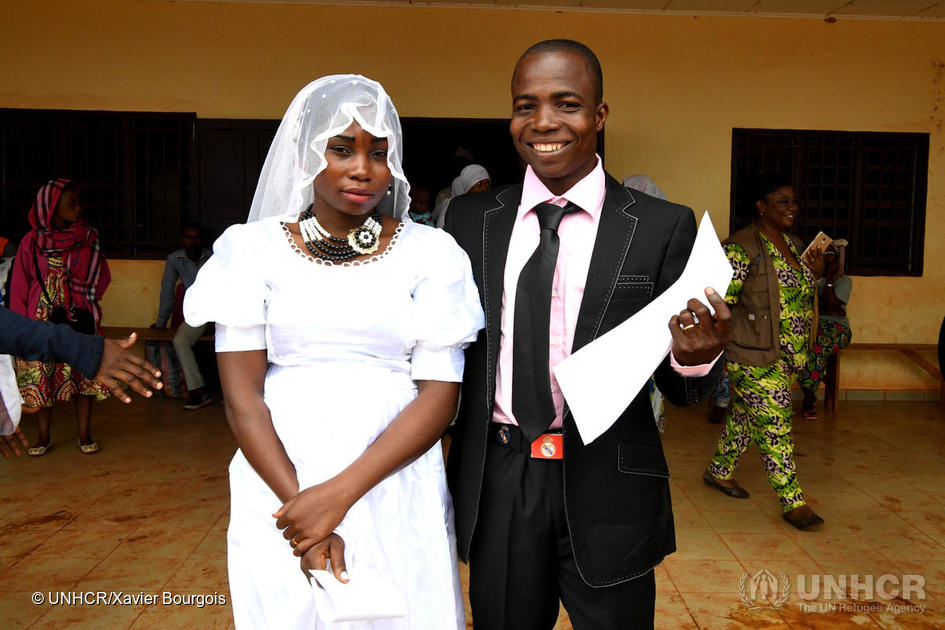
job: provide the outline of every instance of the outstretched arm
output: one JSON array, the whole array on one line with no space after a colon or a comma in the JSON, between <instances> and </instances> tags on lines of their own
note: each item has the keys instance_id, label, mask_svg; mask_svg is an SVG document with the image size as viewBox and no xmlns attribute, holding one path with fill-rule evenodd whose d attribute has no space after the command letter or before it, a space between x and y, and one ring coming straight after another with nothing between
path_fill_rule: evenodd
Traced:
<instances>
[{"instance_id":1,"label":"outstretched arm","mask_svg":"<svg viewBox=\"0 0 945 630\"><path fill-rule=\"evenodd\" d=\"M94 379L108 387L113 394L124 403L131 403L132 399L120 386L119 381L127 384L140 395L147 397L153 396L150 388L160 389L164 386L160 380L161 372L151 363L129 351L137 339L137 333L132 332L126 339L104 339L100 365L95 372Z\"/></svg>"},{"instance_id":2,"label":"outstretched arm","mask_svg":"<svg viewBox=\"0 0 945 630\"><path fill-rule=\"evenodd\" d=\"M127 384L142 396L151 396L150 388L161 389L160 372L152 364L129 351L137 339L134 333L126 339L116 340L78 333L66 325L33 320L0 307L0 354L8 354L30 360L55 361L69 364L83 374L90 375L106 386L123 402L130 403L131 399L119 385L119 381Z\"/></svg>"},{"instance_id":3,"label":"outstretched arm","mask_svg":"<svg viewBox=\"0 0 945 630\"><path fill-rule=\"evenodd\" d=\"M268 366L266 349L235 352L221 352L217 354L219 371L224 397L227 420L245 457L254 469L282 502L290 501L298 492L298 481L295 469L273 426L270 411L264 400L264 382Z\"/></svg>"},{"instance_id":4,"label":"outstretched arm","mask_svg":"<svg viewBox=\"0 0 945 630\"><path fill-rule=\"evenodd\" d=\"M38 321L4 308L0 308L0 353L8 354L30 360L55 361L67 363L84 374L92 375L97 373L103 352L103 338L74 332L68 325Z\"/></svg>"}]
</instances>

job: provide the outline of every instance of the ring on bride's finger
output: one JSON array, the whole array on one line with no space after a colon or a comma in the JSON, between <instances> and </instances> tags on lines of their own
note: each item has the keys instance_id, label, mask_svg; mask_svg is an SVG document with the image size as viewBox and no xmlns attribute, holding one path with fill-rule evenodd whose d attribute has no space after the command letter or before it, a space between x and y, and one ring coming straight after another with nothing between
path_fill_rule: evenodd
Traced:
<instances>
[{"instance_id":1,"label":"ring on bride's finger","mask_svg":"<svg viewBox=\"0 0 945 630\"><path fill-rule=\"evenodd\" d=\"M683 326L682 325L682 330L685 331L696 327L696 323L690 323Z\"/></svg>"},{"instance_id":2,"label":"ring on bride's finger","mask_svg":"<svg viewBox=\"0 0 945 630\"><path fill-rule=\"evenodd\" d=\"M291 540L290 538L290 544L293 548L297 547L299 543L296 540L294 536Z\"/></svg>"}]
</instances>

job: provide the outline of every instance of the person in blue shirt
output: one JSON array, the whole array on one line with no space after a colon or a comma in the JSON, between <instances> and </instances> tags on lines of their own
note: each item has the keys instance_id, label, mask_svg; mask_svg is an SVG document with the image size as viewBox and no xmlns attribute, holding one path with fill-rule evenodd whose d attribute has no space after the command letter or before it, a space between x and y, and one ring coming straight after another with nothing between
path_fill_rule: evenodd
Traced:
<instances>
[{"instance_id":1,"label":"person in blue shirt","mask_svg":"<svg viewBox=\"0 0 945 630\"><path fill-rule=\"evenodd\" d=\"M118 382L125 383L142 396L151 397L151 388L159 389L163 386L160 380L161 372L149 362L129 351L136 341L136 333L123 340L110 339L76 332L67 325L32 320L0 306L0 454L5 458L20 454L20 447L27 448L29 443L19 426L21 403L9 355L16 356L29 360L55 361L69 364L84 374L94 374L95 380L107 386L117 398L126 403L131 403L131 398Z\"/></svg>"},{"instance_id":2,"label":"person in blue shirt","mask_svg":"<svg viewBox=\"0 0 945 630\"><path fill-rule=\"evenodd\" d=\"M204 246L204 233L202 227L195 223L187 223L181 228L180 239L182 247L169 255L166 262L162 283L158 318L151 328L165 328L177 303L177 287L179 281L184 292L194 283L199 269L210 257L212 252ZM193 353L193 346L205 332L205 326L193 327L182 321L178 327L173 340L173 346L182 368L189 397L183 408L187 410L195 410L212 403L213 399L206 390L204 378L200 371Z\"/></svg>"}]
</instances>

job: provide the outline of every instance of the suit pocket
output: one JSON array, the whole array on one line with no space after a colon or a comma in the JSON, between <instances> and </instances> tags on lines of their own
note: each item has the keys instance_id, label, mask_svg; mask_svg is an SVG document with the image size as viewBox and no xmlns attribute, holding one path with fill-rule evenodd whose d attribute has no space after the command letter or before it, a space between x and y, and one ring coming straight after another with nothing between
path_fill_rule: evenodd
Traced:
<instances>
[{"instance_id":1,"label":"suit pocket","mask_svg":"<svg viewBox=\"0 0 945 630\"><path fill-rule=\"evenodd\" d=\"M619 275L617 281L614 292L613 297L617 299L627 298L634 299L647 299L651 297L653 292L653 284L645 274L639 275Z\"/></svg>"},{"instance_id":2,"label":"suit pocket","mask_svg":"<svg viewBox=\"0 0 945 630\"><path fill-rule=\"evenodd\" d=\"M661 447L657 445L653 445L626 443L619 443L618 448L618 470L624 473L669 478L670 474Z\"/></svg>"}]
</instances>

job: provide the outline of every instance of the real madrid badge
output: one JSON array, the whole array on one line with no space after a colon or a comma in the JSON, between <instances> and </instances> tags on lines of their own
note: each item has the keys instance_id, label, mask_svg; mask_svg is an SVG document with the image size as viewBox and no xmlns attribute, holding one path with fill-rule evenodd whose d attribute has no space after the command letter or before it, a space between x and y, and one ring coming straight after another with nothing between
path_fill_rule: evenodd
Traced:
<instances>
[{"instance_id":1,"label":"real madrid badge","mask_svg":"<svg viewBox=\"0 0 945 630\"><path fill-rule=\"evenodd\" d=\"M563 435L559 433L557 434L542 434L539 438L532 442L530 455L534 458L547 459L562 459L563 455Z\"/></svg>"}]
</instances>

